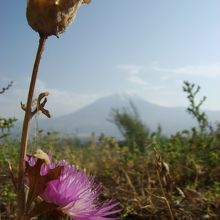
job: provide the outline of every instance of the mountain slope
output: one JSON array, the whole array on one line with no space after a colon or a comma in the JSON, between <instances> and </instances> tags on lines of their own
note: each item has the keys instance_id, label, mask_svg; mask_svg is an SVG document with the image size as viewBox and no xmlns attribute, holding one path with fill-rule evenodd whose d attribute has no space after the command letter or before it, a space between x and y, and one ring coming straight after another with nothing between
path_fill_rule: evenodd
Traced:
<instances>
[{"instance_id":1,"label":"mountain slope","mask_svg":"<svg viewBox=\"0 0 220 220\"><path fill-rule=\"evenodd\" d=\"M159 123L162 127L162 130L164 134L168 135L196 125L196 121L188 114L183 107L174 107L176 108L165 107L150 103L136 96L130 97L123 96L117 95L111 95L113 96L104 97L81 109L77 111L67 115L55 118L43 120L42 119L39 123L40 128L47 130L53 130L58 131L62 133L73 133L77 134L81 136L85 136L94 132L97 134L104 132L108 135L119 137L119 133L116 127L113 123L109 122L111 110L114 108L120 109L124 107L129 107L129 101L131 100L137 108L141 118L145 124L149 127L151 131L155 131ZM215 112L207 111L207 113L211 121L216 121L220 119L220 111Z\"/></svg>"}]
</instances>

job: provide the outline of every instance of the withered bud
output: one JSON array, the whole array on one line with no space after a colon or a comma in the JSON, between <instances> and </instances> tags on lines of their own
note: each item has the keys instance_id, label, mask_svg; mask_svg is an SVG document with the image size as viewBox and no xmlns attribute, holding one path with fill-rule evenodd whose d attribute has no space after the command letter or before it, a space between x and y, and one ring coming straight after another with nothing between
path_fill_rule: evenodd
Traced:
<instances>
[{"instance_id":1,"label":"withered bud","mask_svg":"<svg viewBox=\"0 0 220 220\"><path fill-rule=\"evenodd\" d=\"M47 153L46 153L42 150L41 149L38 149L34 152L33 156L39 159L45 160L44 161L48 166L50 163L50 159Z\"/></svg>"},{"instance_id":2,"label":"withered bud","mask_svg":"<svg viewBox=\"0 0 220 220\"><path fill-rule=\"evenodd\" d=\"M81 4L85 3L89 4L91 0L27 0L27 5L26 14L29 25L42 36L47 37L53 35L57 36L61 33L65 31L66 27L73 21Z\"/></svg>"}]
</instances>

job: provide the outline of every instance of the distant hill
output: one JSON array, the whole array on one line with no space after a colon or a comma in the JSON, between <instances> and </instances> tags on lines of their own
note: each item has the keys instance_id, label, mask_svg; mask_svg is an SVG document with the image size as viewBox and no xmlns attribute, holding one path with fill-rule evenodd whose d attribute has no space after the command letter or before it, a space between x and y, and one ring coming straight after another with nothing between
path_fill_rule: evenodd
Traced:
<instances>
[{"instance_id":1,"label":"distant hill","mask_svg":"<svg viewBox=\"0 0 220 220\"><path fill-rule=\"evenodd\" d=\"M39 127L46 131L52 130L57 131L61 133L71 134L75 134L82 137L87 136L94 132L98 135L103 132L104 133L111 136L120 137L120 134L117 128L113 123L109 122L111 112L114 107L120 109L124 107L129 107L129 102L132 101L136 107L139 113L140 117L143 121L148 127L151 131L155 131L159 124L162 128L162 134L169 135L181 130L185 129L190 128L197 125L195 120L186 111L184 107L165 107L150 103L144 100L137 96L113 95L101 98L81 109L69 114L59 117L55 117L51 119L45 119L39 121ZM220 111L206 111L207 115L212 122L220 121Z\"/></svg>"}]
</instances>

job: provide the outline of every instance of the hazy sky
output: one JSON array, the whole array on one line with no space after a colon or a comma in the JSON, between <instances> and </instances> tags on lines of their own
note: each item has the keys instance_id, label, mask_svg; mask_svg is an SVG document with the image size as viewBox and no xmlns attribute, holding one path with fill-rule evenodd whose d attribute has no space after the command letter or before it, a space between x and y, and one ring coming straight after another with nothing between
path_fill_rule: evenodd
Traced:
<instances>
[{"instance_id":1,"label":"hazy sky","mask_svg":"<svg viewBox=\"0 0 220 220\"><path fill-rule=\"evenodd\" d=\"M208 97L205 107L214 110L220 110L220 0L186 0L182 1L172 0L93 0L91 4L81 6L75 21L59 39L51 36L48 40L38 76L37 93L49 90L50 94L47 108L56 116L71 112L103 96L118 93L136 94L151 102L166 106L184 106L188 103L182 90L182 82L186 80L198 84L202 87L201 94ZM0 116L14 115L21 118L23 114L19 106L20 101L25 102L29 82L38 42L38 34L28 26L25 15L26 1L7 0L1 3L0 12L0 87L6 85L8 81L14 80L14 86L5 94L0 96Z\"/></svg>"}]
</instances>

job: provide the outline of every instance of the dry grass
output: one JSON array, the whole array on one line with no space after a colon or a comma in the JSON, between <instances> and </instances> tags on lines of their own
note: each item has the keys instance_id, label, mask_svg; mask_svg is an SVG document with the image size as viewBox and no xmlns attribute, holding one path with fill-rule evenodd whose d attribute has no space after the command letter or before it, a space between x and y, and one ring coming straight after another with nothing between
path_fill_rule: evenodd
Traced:
<instances>
[{"instance_id":1,"label":"dry grass","mask_svg":"<svg viewBox=\"0 0 220 220\"><path fill-rule=\"evenodd\" d=\"M220 219L220 181L218 161L216 161L211 164L201 157L202 153L198 155L194 151L190 151L190 156L167 148L163 151L163 147L172 144L176 144L178 140L168 139L162 142L157 141L157 145L149 141L148 145L145 152L131 151L128 147L119 145L113 138L107 138L98 144L93 139L85 146L77 147L69 140L60 139L50 140L53 144L54 155L56 159L64 158L73 164L77 165L82 169L86 169L87 174L95 174L97 181L103 184L104 191L102 198L113 198L119 202L122 209L121 217L128 220L149 219L185 219L189 220L204 219ZM14 209L14 198L10 193L13 186L6 178L5 182L0 188L5 191L1 196L1 219L11 219L9 215L13 215ZM41 146L47 147L52 145L47 139L44 139ZM1 169L1 175L5 174L5 169ZM154 149L155 145L157 147L156 152ZM187 139L187 143L192 144Z\"/></svg>"}]
</instances>

